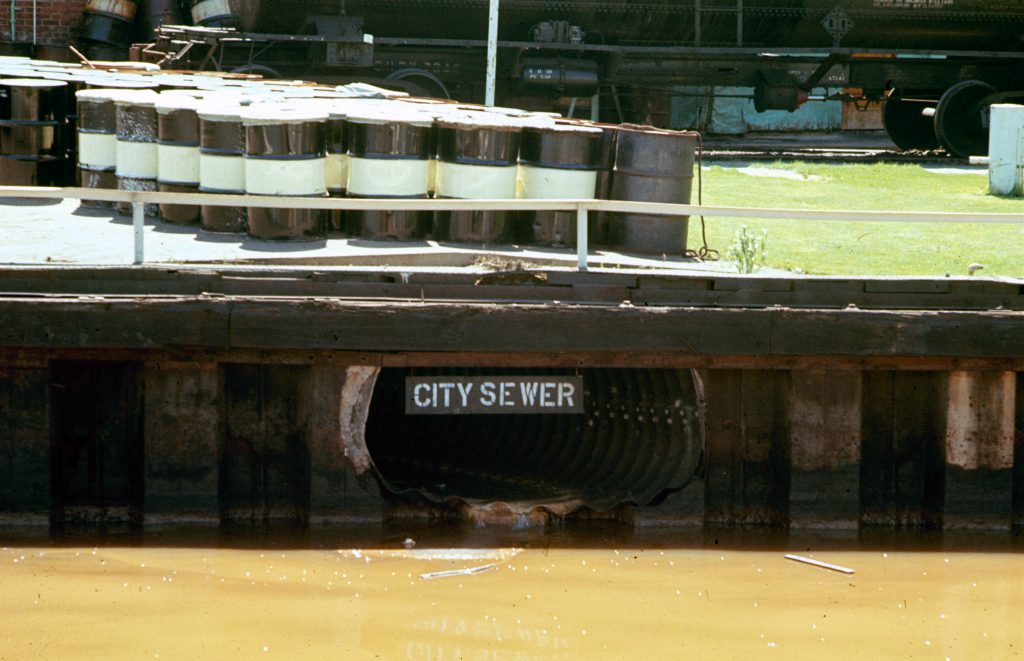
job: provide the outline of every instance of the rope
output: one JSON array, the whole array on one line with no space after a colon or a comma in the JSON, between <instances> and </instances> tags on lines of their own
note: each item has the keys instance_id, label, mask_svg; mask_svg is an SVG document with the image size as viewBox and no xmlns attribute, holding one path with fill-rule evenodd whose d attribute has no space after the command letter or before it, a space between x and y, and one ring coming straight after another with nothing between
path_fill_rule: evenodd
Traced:
<instances>
[{"instance_id":1,"label":"rope","mask_svg":"<svg viewBox=\"0 0 1024 661\"><path fill-rule=\"evenodd\" d=\"M696 259L703 261L716 261L720 259L720 254L718 250L709 248L706 232L706 223L703 213L700 217L702 241L701 249L697 250L684 249L684 257ZM703 205L702 192L702 157L703 147L702 136L700 133L696 133L698 143L697 154L698 201L698 205Z\"/></svg>"}]
</instances>

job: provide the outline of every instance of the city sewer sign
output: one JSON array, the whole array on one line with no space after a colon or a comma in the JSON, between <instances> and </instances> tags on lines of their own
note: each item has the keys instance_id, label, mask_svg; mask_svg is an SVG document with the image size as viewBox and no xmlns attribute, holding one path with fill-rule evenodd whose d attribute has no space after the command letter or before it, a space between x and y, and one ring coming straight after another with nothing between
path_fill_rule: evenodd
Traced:
<instances>
[{"instance_id":1,"label":"city sewer sign","mask_svg":"<svg viewBox=\"0 0 1024 661\"><path fill-rule=\"evenodd\" d=\"M472 377L452 376L406 377L405 414L440 414L451 415L474 414L583 414L583 386L581 376L480 376Z\"/></svg>"}]
</instances>

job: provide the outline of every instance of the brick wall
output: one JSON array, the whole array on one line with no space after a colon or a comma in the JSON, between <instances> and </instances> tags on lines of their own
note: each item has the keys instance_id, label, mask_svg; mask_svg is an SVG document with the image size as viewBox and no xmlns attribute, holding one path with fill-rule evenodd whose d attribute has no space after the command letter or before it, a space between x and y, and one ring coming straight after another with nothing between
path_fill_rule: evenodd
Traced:
<instances>
[{"instance_id":1,"label":"brick wall","mask_svg":"<svg viewBox=\"0 0 1024 661\"><path fill-rule=\"evenodd\" d=\"M63 46L72 42L76 35L79 24L81 23L85 0L35 0L36 12L36 37L39 45ZM33 43L33 0L0 0L0 43ZM15 12L16 34L14 39L11 38L11 7L13 2Z\"/></svg>"}]
</instances>

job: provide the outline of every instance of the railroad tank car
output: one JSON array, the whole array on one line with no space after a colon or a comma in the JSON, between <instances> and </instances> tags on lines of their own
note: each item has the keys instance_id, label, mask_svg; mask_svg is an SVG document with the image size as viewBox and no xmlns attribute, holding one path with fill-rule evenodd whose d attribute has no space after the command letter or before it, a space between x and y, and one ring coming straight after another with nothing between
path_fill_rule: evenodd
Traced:
<instances>
[{"instance_id":1,"label":"railroad tank car","mask_svg":"<svg viewBox=\"0 0 1024 661\"><path fill-rule=\"evenodd\" d=\"M897 146L928 149L940 145L960 156L987 150L987 106L1024 97L1024 2L1018 0L643 0L501 0L499 82L503 100L511 104L534 98L605 96L612 99L619 120L651 120L654 106L665 107L676 85L716 85L753 88L756 108L794 110L817 85L846 89L846 99L885 100L884 125ZM233 0L243 32L358 37L373 35L372 52L359 57L338 57L338 49L312 51L305 42L290 55L275 56L273 49L236 45L237 54L259 52L262 59L239 64L289 75L304 74L323 64L344 76L382 79L407 86L411 92L473 100L481 99L484 64L481 55L486 34L488 0Z\"/></svg>"}]
</instances>

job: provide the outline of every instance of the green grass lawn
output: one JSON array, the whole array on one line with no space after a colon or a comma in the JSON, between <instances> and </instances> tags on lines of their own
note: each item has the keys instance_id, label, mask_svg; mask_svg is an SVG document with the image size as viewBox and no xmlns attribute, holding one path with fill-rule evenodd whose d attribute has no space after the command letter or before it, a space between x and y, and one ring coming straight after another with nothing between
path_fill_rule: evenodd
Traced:
<instances>
[{"instance_id":1,"label":"green grass lawn","mask_svg":"<svg viewBox=\"0 0 1024 661\"><path fill-rule=\"evenodd\" d=\"M744 225L758 233L767 229L768 266L812 274L871 275L919 275L924 276L967 275L967 266L976 261L986 267L977 275L1024 276L1024 224L959 224L777 220L710 217L706 219L709 246L725 254L737 229ZM806 209L1024 213L1024 199L1000 198L987 195L987 176L932 173L918 165L840 165L798 162L756 165L822 178L818 180L799 181L746 175L731 167L713 166L704 173L704 203L708 205ZM700 220L694 217L690 222L689 248L700 247Z\"/></svg>"}]
</instances>

